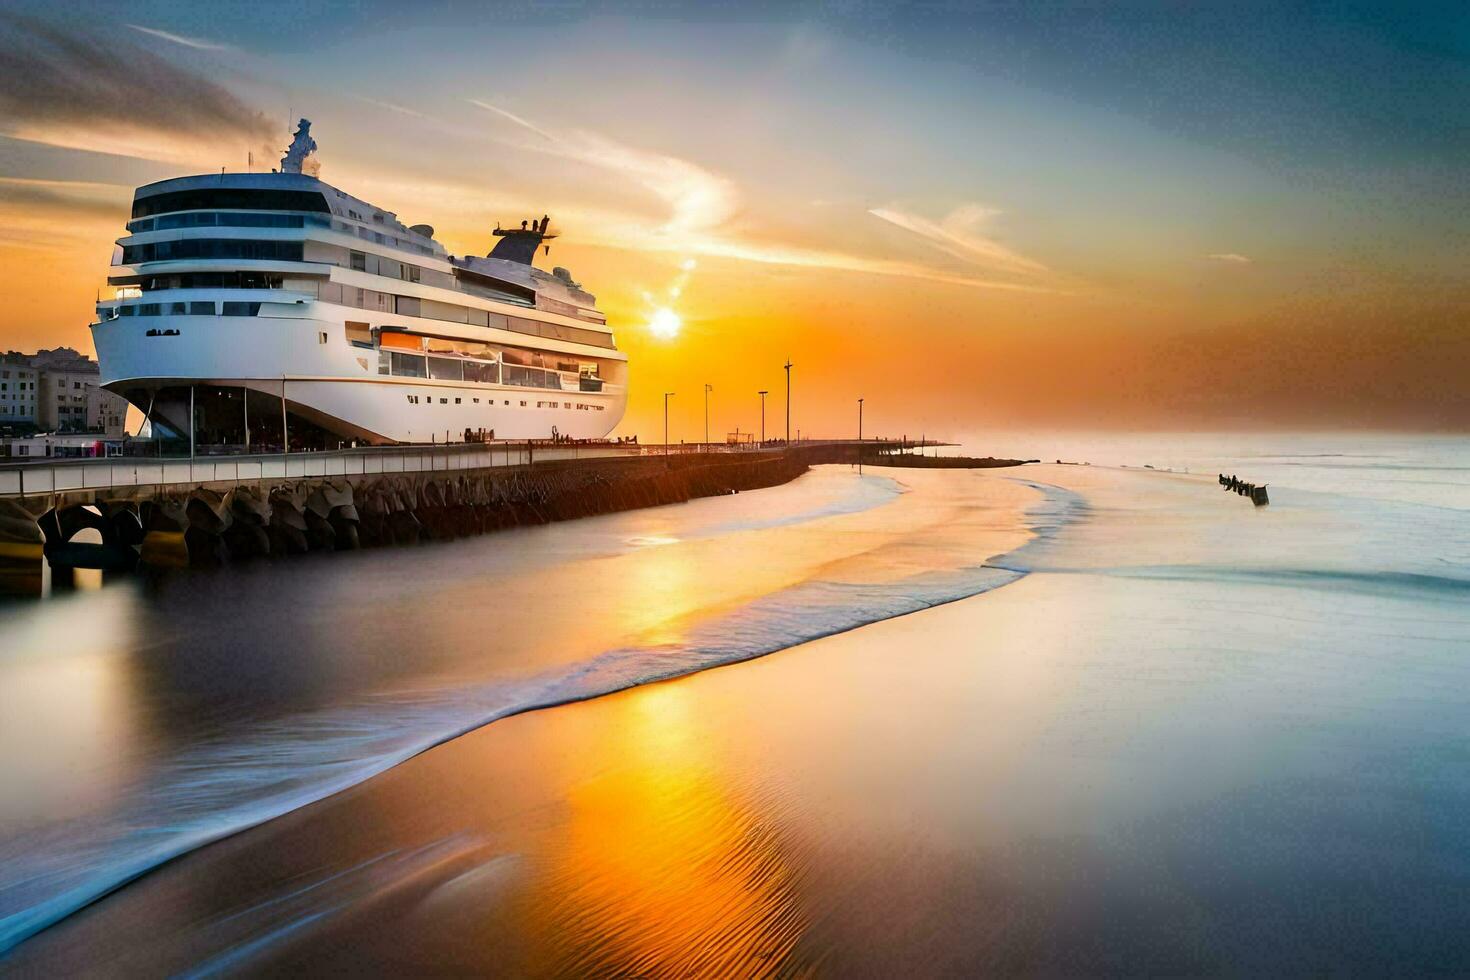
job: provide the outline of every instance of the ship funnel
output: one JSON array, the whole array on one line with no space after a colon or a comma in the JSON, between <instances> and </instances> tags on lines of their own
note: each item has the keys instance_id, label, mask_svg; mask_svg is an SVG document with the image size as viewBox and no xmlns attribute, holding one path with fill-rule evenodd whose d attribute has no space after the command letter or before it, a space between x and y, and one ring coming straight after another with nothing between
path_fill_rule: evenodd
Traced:
<instances>
[{"instance_id":1,"label":"ship funnel","mask_svg":"<svg viewBox=\"0 0 1470 980\"><path fill-rule=\"evenodd\" d=\"M556 237L555 233L548 231L550 217L544 215L538 220L522 221L519 229L504 229L497 227L492 234L499 238L488 257L503 259L527 265L532 265L536 251L544 242Z\"/></svg>"}]
</instances>

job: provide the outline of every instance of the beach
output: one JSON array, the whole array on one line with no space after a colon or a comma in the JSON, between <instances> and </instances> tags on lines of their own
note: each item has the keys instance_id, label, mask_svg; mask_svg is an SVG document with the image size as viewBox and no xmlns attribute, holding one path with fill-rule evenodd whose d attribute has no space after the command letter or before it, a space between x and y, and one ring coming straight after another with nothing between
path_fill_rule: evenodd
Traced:
<instances>
[{"instance_id":1,"label":"beach","mask_svg":"<svg viewBox=\"0 0 1470 980\"><path fill-rule=\"evenodd\" d=\"M1412 494L1355 496L1275 487L1269 509L1219 491L1214 474L1050 465L1015 471L890 473L902 492L838 514L856 474L825 468L820 517L793 504L790 523L658 545L672 556L691 544L696 567L670 595L707 581L725 596L657 624L658 645L667 681L640 658L640 682L618 693L508 715L235 835L181 855L14 947L3 965L18 972L428 971L512 975L935 975L1029 973L1452 970L1470 966L1470 854L1456 828L1470 793L1461 705L1469 680L1464 531L1454 506L1429 506ZM809 642L771 645L797 611L825 628ZM795 530L808 535L799 559L766 551Z\"/></svg>"}]
</instances>

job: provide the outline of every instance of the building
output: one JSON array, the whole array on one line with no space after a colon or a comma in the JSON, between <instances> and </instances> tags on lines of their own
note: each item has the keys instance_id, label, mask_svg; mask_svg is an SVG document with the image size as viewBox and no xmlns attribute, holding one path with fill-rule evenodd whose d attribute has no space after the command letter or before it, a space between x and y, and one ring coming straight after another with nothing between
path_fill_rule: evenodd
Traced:
<instances>
[{"instance_id":1,"label":"building","mask_svg":"<svg viewBox=\"0 0 1470 980\"><path fill-rule=\"evenodd\" d=\"M0 358L0 428L61 433L97 433L118 438L124 433L128 402L100 386L100 371L97 363L74 349L63 347L28 355L12 351Z\"/></svg>"},{"instance_id":2,"label":"building","mask_svg":"<svg viewBox=\"0 0 1470 980\"><path fill-rule=\"evenodd\" d=\"M0 430L14 432L31 431L37 428L38 372L30 363L30 356L12 351L0 356Z\"/></svg>"}]
</instances>

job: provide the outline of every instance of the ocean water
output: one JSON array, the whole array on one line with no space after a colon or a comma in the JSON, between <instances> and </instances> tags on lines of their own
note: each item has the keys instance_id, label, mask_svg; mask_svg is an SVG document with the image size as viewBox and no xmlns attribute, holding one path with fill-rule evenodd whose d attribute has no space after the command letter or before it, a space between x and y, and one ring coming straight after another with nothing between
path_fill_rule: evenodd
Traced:
<instances>
[{"instance_id":1,"label":"ocean water","mask_svg":"<svg viewBox=\"0 0 1470 980\"><path fill-rule=\"evenodd\" d=\"M516 712L574 701L740 659L1002 585L1017 573L969 564L963 545L983 534L990 504L976 499L904 499L903 486L888 475L828 466L782 488L485 537L441 546L333 556L150 581L131 579L49 601L0 607L0 771L11 790L0 801L0 950L4 950L171 858L361 782L441 741ZM952 538L967 522L979 524L974 534Z\"/></svg>"},{"instance_id":2,"label":"ocean water","mask_svg":"<svg viewBox=\"0 0 1470 980\"><path fill-rule=\"evenodd\" d=\"M1470 796L1463 705L1470 688L1470 441L1305 436L1107 438L1033 435L1029 452L990 436L983 451L1095 463L982 472L823 469L787 488L466 542L109 588L3 612L1 764L10 786L0 810L0 944L10 946L169 858L365 779L435 743L503 716L733 662L987 592L948 641L966 651L962 664L908 652L942 644L897 636L867 659L831 663L829 698L810 688L744 690L727 712L765 698L772 720L753 756L780 751L789 771L740 763L720 793L764 800L781 839L807 842L782 862L802 868L807 892L756 904L757 918L725 922L733 936L757 939L778 926L792 965L924 964L935 970L1038 964L1034 950L1066 942L1078 958L1048 963L1059 970L1153 962L1163 969L1232 961L1190 958L1169 946L1253 949L1257 968L1290 961L1289 922L1300 946L1343 940L1342 918L1393 926L1362 882L1375 880L1419 926L1378 943L1387 963L1417 947L1449 958L1453 942L1426 943L1424 933L1460 927L1470 858L1456 827ZM938 922L995 917L965 889L1010 887L1010 929L932 939L889 933L863 902L886 876ZM570 961L595 968L641 902L653 911L668 899L618 883L597 905L622 910L619 922L574 922L590 947L563 951ZM1170 901L1219 910L1211 935L1168 940ZM1219 470L1271 485L1273 505L1262 509L1213 485ZM690 813L676 807L657 821L669 840L708 850ZM994 700L1021 672L1051 671L1046 689L1018 704ZM664 910L660 952L671 964L709 922L679 933ZM1065 900L1052 890L1078 868L1104 870ZM719 742L741 726L711 710L703 737ZM308 906L290 929L309 931L329 910ZM1041 853L1019 846L1039 833L1066 844ZM916 825L944 858L913 852ZM1096 917L1110 902L1128 914L1101 927ZM808 926L792 934L792 902L801 900ZM1334 918L1333 881L1352 891ZM836 748L802 760L803 740ZM803 722L778 720L797 697ZM578 890L600 887L578 867Z\"/></svg>"}]
</instances>

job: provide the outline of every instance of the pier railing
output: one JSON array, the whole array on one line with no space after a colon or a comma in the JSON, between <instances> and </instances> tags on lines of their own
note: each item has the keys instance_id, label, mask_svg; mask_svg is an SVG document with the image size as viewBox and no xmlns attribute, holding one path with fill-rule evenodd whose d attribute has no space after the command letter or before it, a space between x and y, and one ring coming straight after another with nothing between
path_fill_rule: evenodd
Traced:
<instances>
[{"instance_id":1,"label":"pier railing","mask_svg":"<svg viewBox=\"0 0 1470 980\"><path fill-rule=\"evenodd\" d=\"M226 482L385 474L414 474L524 465L537 461L636 456L642 451L636 444L600 443L502 443L365 447L321 452L166 459L120 457L70 459L50 458L32 461L8 460L0 462L0 496L32 496L78 490L110 490L163 485L203 485Z\"/></svg>"}]
</instances>

